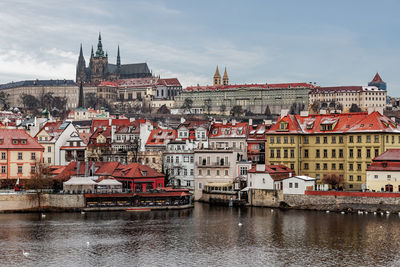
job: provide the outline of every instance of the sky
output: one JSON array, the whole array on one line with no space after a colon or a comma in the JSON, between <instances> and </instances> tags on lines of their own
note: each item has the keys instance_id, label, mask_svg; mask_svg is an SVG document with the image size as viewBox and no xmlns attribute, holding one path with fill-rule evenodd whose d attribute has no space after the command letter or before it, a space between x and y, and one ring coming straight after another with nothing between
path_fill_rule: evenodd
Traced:
<instances>
[{"instance_id":1,"label":"sky","mask_svg":"<svg viewBox=\"0 0 400 267\"><path fill-rule=\"evenodd\" d=\"M110 63L116 63L117 45L121 46L121 64L147 62L153 73L164 78L177 77L183 86L211 84L216 66L222 71L226 66L231 84L262 83L314 82L321 86L367 85L377 71L388 85L388 95L400 97L400 15L400 1L394 0L371 1L367 0L338 0L332 1L310 0L253 1L225 0L180 1L176 0L115 1L95 0L91 1L35 0L1 0L0 5L0 83L33 79L74 79L81 42L87 64L92 44L96 50L98 35L101 31L104 50L108 52Z\"/></svg>"}]
</instances>

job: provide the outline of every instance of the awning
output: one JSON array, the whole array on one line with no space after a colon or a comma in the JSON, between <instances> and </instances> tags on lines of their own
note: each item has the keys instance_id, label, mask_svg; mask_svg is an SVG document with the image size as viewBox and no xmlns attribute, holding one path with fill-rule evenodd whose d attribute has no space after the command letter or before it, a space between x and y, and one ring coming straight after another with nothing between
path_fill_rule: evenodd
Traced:
<instances>
[{"instance_id":1,"label":"awning","mask_svg":"<svg viewBox=\"0 0 400 267\"><path fill-rule=\"evenodd\" d=\"M251 188L247 187L243 189L242 188L241 192L246 192Z\"/></svg>"}]
</instances>

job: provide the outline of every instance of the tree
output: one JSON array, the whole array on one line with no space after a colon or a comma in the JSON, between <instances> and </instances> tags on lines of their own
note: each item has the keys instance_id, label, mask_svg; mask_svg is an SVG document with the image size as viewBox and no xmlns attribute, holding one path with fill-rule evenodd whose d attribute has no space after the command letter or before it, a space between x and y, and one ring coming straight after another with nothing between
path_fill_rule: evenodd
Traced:
<instances>
[{"instance_id":1,"label":"tree","mask_svg":"<svg viewBox=\"0 0 400 267\"><path fill-rule=\"evenodd\" d=\"M357 104L353 103L350 108L349 112L361 112L361 108L359 108L359 106Z\"/></svg>"},{"instance_id":2,"label":"tree","mask_svg":"<svg viewBox=\"0 0 400 267\"><path fill-rule=\"evenodd\" d=\"M24 108L25 108L32 111L32 110L36 110L39 106L39 100L35 97L32 95L27 94L23 93L22 95L21 93L21 97Z\"/></svg>"},{"instance_id":3,"label":"tree","mask_svg":"<svg viewBox=\"0 0 400 267\"><path fill-rule=\"evenodd\" d=\"M244 112L242 106L238 105L236 105L232 107L231 111L231 115L237 117L241 116Z\"/></svg>"},{"instance_id":4,"label":"tree","mask_svg":"<svg viewBox=\"0 0 400 267\"><path fill-rule=\"evenodd\" d=\"M86 107L95 109L97 108L98 100L98 99L95 93L88 93L86 94L85 95L85 101L84 101L86 105Z\"/></svg>"},{"instance_id":5,"label":"tree","mask_svg":"<svg viewBox=\"0 0 400 267\"><path fill-rule=\"evenodd\" d=\"M10 108L9 99L8 101L9 96L10 95L4 92L0 92L0 103L2 110L7 110Z\"/></svg>"},{"instance_id":6,"label":"tree","mask_svg":"<svg viewBox=\"0 0 400 267\"><path fill-rule=\"evenodd\" d=\"M182 108L186 111L192 112L191 111L193 104L193 100L190 98L185 98L184 102L182 106Z\"/></svg>"},{"instance_id":7,"label":"tree","mask_svg":"<svg viewBox=\"0 0 400 267\"><path fill-rule=\"evenodd\" d=\"M170 114L170 111L165 104L163 105L157 110L157 114Z\"/></svg>"},{"instance_id":8,"label":"tree","mask_svg":"<svg viewBox=\"0 0 400 267\"><path fill-rule=\"evenodd\" d=\"M43 93L41 94L39 99L40 105L40 107L45 108L47 108L47 110L52 110L52 109L54 106L54 99L53 92L46 92L48 93Z\"/></svg>"},{"instance_id":9,"label":"tree","mask_svg":"<svg viewBox=\"0 0 400 267\"><path fill-rule=\"evenodd\" d=\"M40 161L36 161L35 168L30 179L26 181L26 188L30 189L35 191L37 200L38 202L38 209L41 210L41 197L43 190L44 189L48 189L52 187L53 183L52 179L50 179L47 173L47 170L44 169L43 165Z\"/></svg>"},{"instance_id":10,"label":"tree","mask_svg":"<svg viewBox=\"0 0 400 267\"><path fill-rule=\"evenodd\" d=\"M223 103L220 107L220 110L221 114L225 114L226 109L226 105L224 104Z\"/></svg>"},{"instance_id":11,"label":"tree","mask_svg":"<svg viewBox=\"0 0 400 267\"><path fill-rule=\"evenodd\" d=\"M344 181L343 176L340 176L336 174L330 174L325 176L324 176L322 180L325 183L329 185L333 188L337 189L340 185L342 185Z\"/></svg>"},{"instance_id":12,"label":"tree","mask_svg":"<svg viewBox=\"0 0 400 267\"><path fill-rule=\"evenodd\" d=\"M270 108L268 104L265 110L264 115L268 118L270 118L272 114Z\"/></svg>"},{"instance_id":13,"label":"tree","mask_svg":"<svg viewBox=\"0 0 400 267\"><path fill-rule=\"evenodd\" d=\"M319 102L318 101L314 101L311 106L311 108L315 114L316 113L319 111Z\"/></svg>"},{"instance_id":14,"label":"tree","mask_svg":"<svg viewBox=\"0 0 400 267\"><path fill-rule=\"evenodd\" d=\"M212 104L212 100L209 98L204 100L204 104L206 108L208 116L209 114L210 116L210 112Z\"/></svg>"},{"instance_id":15,"label":"tree","mask_svg":"<svg viewBox=\"0 0 400 267\"><path fill-rule=\"evenodd\" d=\"M297 103L293 103L290 108L289 113L289 114L293 115L296 114L297 110Z\"/></svg>"}]
</instances>

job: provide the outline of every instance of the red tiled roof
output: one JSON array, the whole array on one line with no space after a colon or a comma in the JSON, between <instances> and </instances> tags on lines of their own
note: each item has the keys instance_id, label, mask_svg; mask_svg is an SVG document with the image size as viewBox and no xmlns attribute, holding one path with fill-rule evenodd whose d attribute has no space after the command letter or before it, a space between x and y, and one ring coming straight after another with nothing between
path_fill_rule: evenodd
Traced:
<instances>
[{"instance_id":1,"label":"red tiled roof","mask_svg":"<svg viewBox=\"0 0 400 267\"><path fill-rule=\"evenodd\" d=\"M158 172L152 168L146 165L144 165L137 163L132 163L128 165L121 165L121 168L116 169L112 176L118 178L145 178L143 179L150 178L160 178L166 176L163 174Z\"/></svg>"},{"instance_id":2,"label":"red tiled roof","mask_svg":"<svg viewBox=\"0 0 400 267\"><path fill-rule=\"evenodd\" d=\"M400 171L400 161L395 162L389 161L380 161L378 162L372 162L370 166L367 169L367 171Z\"/></svg>"},{"instance_id":3,"label":"red tiled roof","mask_svg":"<svg viewBox=\"0 0 400 267\"><path fill-rule=\"evenodd\" d=\"M79 133L78 132L79 136L84 143L87 144L89 143L90 136L93 134L90 133Z\"/></svg>"},{"instance_id":4,"label":"red tiled roof","mask_svg":"<svg viewBox=\"0 0 400 267\"><path fill-rule=\"evenodd\" d=\"M376 74L370 83L380 83L384 82L378 73L376 73Z\"/></svg>"},{"instance_id":5,"label":"red tiled roof","mask_svg":"<svg viewBox=\"0 0 400 267\"><path fill-rule=\"evenodd\" d=\"M52 139L54 138L58 138L59 135L63 132L65 128L61 129L60 130L60 126L64 123L61 121L57 121L55 122L47 122L39 131L36 135L35 138L43 131L44 131L52 137Z\"/></svg>"},{"instance_id":6,"label":"red tiled roof","mask_svg":"<svg viewBox=\"0 0 400 267\"><path fill-rule=\"evenodd\" d=\"M292 177L296 176L295 172L291 169L284 165L266 165L265 167L265 171L257 171L256 166L254 166L247 172L252 173L269 173L273 180L277 181L290 177L290 174Z\"/></svg>"},{"instance_id":7,"label":"red tiled roof","mask_svg":"<svg viewBox=\"0 0 400 267\"><path fill-rule=\"evenodd\" d=\"M123 165L118 162L103 162L103 163L95 173L97 175L101 175L112 176L115 171L119 168L123 168Z\"/></svg>"},{"instance_id":8,"label":"red tiled roof","mask_svg":"<svg viewBox=\"0 0 400 267\"><path fill-rule=\"evenodd\" d=\"M297 88L312 88L315 86L307 83L282 83L280 84L253 84L231 85L227 85L205 86L194 86L188 87L183 91L204 91L209 90L213 91L216 90L227 90L245 88L253 88L272 89L276 89Z\"/></svg>"},{"instance_id":9,"label":"red tiled roof","mask_svg":"<svg viewBox=\"0 0 400 267\"><path fill-rule=\"evenodd\" d=\"M259 124L257 125L249 125L248 134L247 138L249 141L254 140L265 140L265 135L268 131L267 126L264 124Z\"/></svg>"},{"instance_id":10,"label":"red tiled roof","mask_svg":"<svg viewBox=\"0 0 400 267\"><path fill-rule=\"evenodd\" d=\"M167 78L165 79L159 79L157 84L159 85L172 86L181 86L181 85L178 79L176 78Z\"/></svg>"},{"instance_id":11,"label":"red tiled roof","mask_svg":"<svg viewBox=\"0 0 400 267\"><path fill-rule=\"evenodd\" d=\"M0 149L35 149L44 150L44 147L37 142L36 140L23 130L21 129L0 129L0 140L2 140L0 143ZM13 140L16 140L17 144L13 144ZM25 140L25 145L24 143L23 145L21 140Z\"/></svg>"},{"instance_id":12,"label":"red tiled roof","mask_svg":"<svg viewBox=\"0 0 400 267\"><path fill-rule=\"evenodd\" d=\"M378 156L373 159L373 161L393 161L400 162L400 149L388 149L388 150Z\"/></svg>"},{"instance_id":13,"label":"red tiled roof","mask_svg":"<svg viewBox=\"0 0 400 267\"><path fill-rule=\"evenodd\" d=\"M367 112L353 113L327 114L319 114L306 116L294 115L288 115L282 118L280 117L275 125L272 126L268 133L281 134L286 134L299 133L304 134L350 132L400 132L400 127L387 117L375 111L369 114ZM332 130L324 130L322 125L331 125ZM281 122L287 123L287 129L281 129Z\"/></svg>"},{"instance_id":14,"label":"red tiled roof","mask_svg":"<svg viewBox=\"0 0 400 267\"><path fill-rule=\"evenodd\" d=\"M95 128L111 126L111 125L120 126L128 126L133 125L130 119L95 119L92 121L91 132L93 132Z\"/></svg>"},{"instance_id":15,"label":"red tiled roof","mask_svg":"<svg viewBox=\"0 0 400 267\"><path fill-rule=\"evenodd\" d=\"M209 138L246 138L247 134L248 127L248 123L246 122L239 122L234 125L230 122L225 124L225 125L221 122L216 122L218 123L213 123L210 128L209 134Z\"/></svg>"},{"instance_id":16,"label":"red tiled roof","mask_svg":"<svg viewBox=\"0 0 400 267\"><path fill-rule=\"evenodd\" d=\"M147 141L146 145L154 146L155 145L159 146L163 146L167 144L172 140L175 140L177 137L177 131L173 129L153 129Z\"/></svg>"}]
</instances>

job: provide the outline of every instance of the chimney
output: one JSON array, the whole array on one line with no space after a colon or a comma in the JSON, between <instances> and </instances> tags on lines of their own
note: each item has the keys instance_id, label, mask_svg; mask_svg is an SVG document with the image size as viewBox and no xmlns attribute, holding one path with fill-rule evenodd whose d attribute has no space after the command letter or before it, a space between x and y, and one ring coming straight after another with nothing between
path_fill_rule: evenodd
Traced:
<instances>
[{"instance_id":1,"label":"chimney","mask_svg":"<svg viewBox=\"0 0 400 267\"><path fill-rule=\"evenodd\" d=\"M301 111L300 113L300 117L308 117L309 116L309 112L307 111Z\"/></svg>"},{"instance_id":2,"label":"chimney","mask_svg":"<svg viewBox=\"0 0 400 267\"><path fill-rule=\"evenodd\" d=\"M235 126L236 124L236 120L234 119L232 119L232 126Z\"/></svg>"},{"instance_id":3,"label":"chimney","mask_svg":"<svg viewBox=\"0 0 400 267\"><path fill-rule=\"evenodd\" d=\"M256 164L256 171L259 172L265 172L266 168L265 164Z\"/></svg>"},{"instance_id":4,"label":"chimney","mask_svg":"<svg viewBox=\"0 0 400 267\"><path fill-rule=\"evenodd\" d=\"M225 119L224 118L222 124L225 125L227 124L227 120Z\"/></svg>"},{"instance_id":5,"label":"chimney","mask_svg":"<svg viewBox=\"0 0 400 267\"><path fill-rule=\"evenodd\" d=\"M180 119L180 123L184 123L186 121L184 117L181 117Z\"/></svg>"},{"instance_id":6,"label":"chimney","mask_svg":"<svg viewBox=\"0 0 400 267\"><path fill-rule=\"evenodd\" d=\"M253 121L250 117L248 124L249 122L249 126L253 125Z\"/></svg>"},{"instance_id":7,"label":"chimney","mask_svg":"<svg viewBox=\"0 0 400 267\"><path fill-rule=\"evenodd\" d=\"M116 130L116 126L114 125L112 125L111 128L111 142L114 142L114 138Z\"/></svg>"},{"instance_id":8,"label":"chimney","mask_svg":"<svg viewBox=\"0 0 400 267\"><path fill-rule=\"evenodd\" d=\"M109 118L109 126L113 125L112 124L112 120L113 119Z\"/></svg>"}]
</instances>

